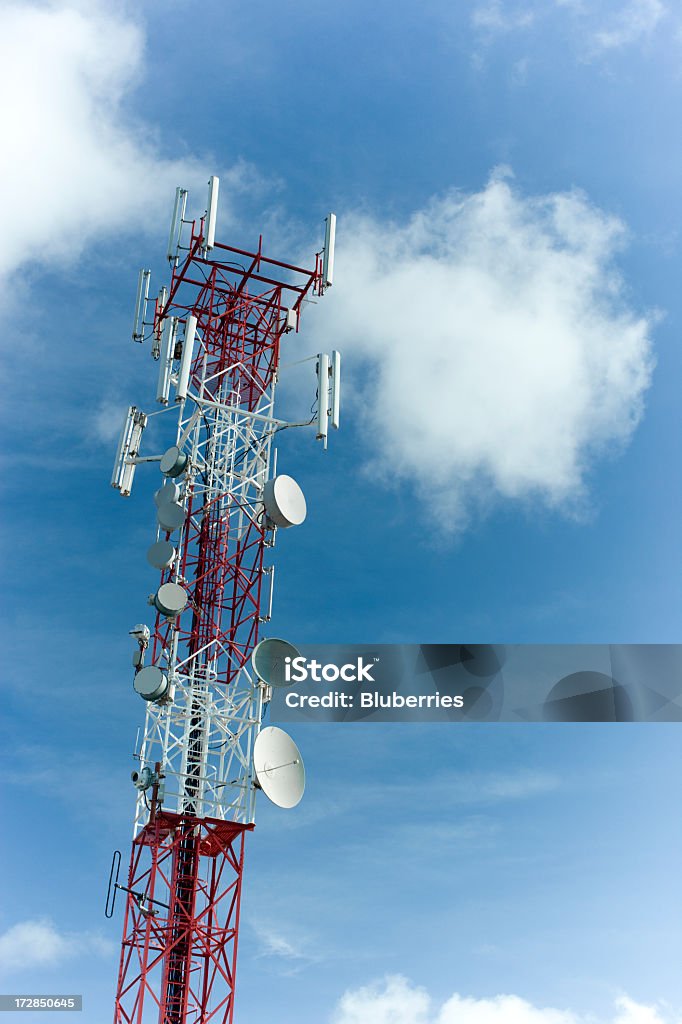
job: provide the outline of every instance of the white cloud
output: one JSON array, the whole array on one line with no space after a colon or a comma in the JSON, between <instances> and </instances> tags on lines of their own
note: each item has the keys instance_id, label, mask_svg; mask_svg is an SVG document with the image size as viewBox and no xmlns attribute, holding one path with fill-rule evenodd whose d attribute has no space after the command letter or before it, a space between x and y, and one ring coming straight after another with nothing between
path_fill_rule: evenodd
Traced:
<instances>
[{"instance_id":1,"label":"white cloud","mask_svg":"<svg viewBox=\"0 0 682 1024\"><path fill-rule=\"evenodd\" d=\"M404 223L381 223L368 215L340 217L334 290L307 318L321 338L362 363L363 372L355 376L356 407L374 456L371 466L396 485L410 484L425 503L454 529L464 523L472 508L495 497L537 500L574 511L585 497L587 473L595 457L628 441L641 416L652 367L649 335L655 317L638 315L629 307L623 282L613 261L626 236L623 223L597 209L579 191L526 198L498 174L477 194L452 193L435 200Z\"/></svg>"},{"instance_id":2,"label":"white cloud","mask_svg":"<svg viewBox=\"0 0 682 1024\"><path fill-rule=\"evenodd\" d=\"M481 0L472 7L471 24L488 41L515 31L537 26L547 21L553 11L559 11L562 46L572 39L583 59L594 57L643 42L657 29L669 11L663 0L631 0L619 3L615 10L583 0L554 0L553 6L544 0L527 0L523 5L507 0ZM485 65L479 52L474 53L474 63L479 69ZM575 36L566 36L566 29L574 22Z\"/></svg>"},{"instance_id":3,"label":"white cloud","mask_svg":"<svg viewBox=\"0 0 682 1024\"><path fill-rule=\"evenodd\" d=\"M101 401L98 409L94 415L93 422L94 434L97 440L110 446L113 442L117 441L120 434L125 414L126 407L124 403L106 399Z\"/></svg>"},{"instance_id":4,"label":"white cloud","mask_svg":"<svg viewBox=\"0 0 682 1024\"><path fill-rule=\"evenodd\" d=\"M0 88L6 100L0 109L0 130L7 146L0 176L0 188L3 199L3 244L0 253L0 277L6 277L30 261L60 265L75 259L105 232L165 225L177 184L201 187L195 198L201 208L207 177L214 169L191 159L168 159L162 156L154 127L132 116L127 107L143 68L144 40L140 28L97 3L64 4L7 3L0 8ZM237 177L242 173L238 167L230 173Z\"/></svg>"},{"instance_id":5,"label":"white cloud","mask_svg":"<svg viewBox=\"0 0 682 1024\"><path fill-rule=\"evenodd\" d=\"M85 951L106 955L110 955L114 948L111 943L97 935L90 934L60 933L50 919L42 918L23 921L10 927L0 935L0 969L3 973L35 967L50 967L58 964Z\"/></svg>"},{"instance_id":6,"label":"white cloud","mask_svg":"<svg viewBox=\"0 0 682 1024\"><path fill-rule=\"evenodd\" d=\"M654 31L667 11L660 0L631 0L631 2L623 6L608 27L595 32L592 38L593 44L597 50L609 50L618 49L635 43L648 36Z\"/></svg>"},{"instance_id":7,"label":"white cloud","mask_svg":"<svg viewBox=\"0 0 682 1024\"><path fill-rule=\"evenodd\" d=\"M414 987L402 976L391 976L379 983L348 992L343 996L331 1018L332 1024L597 1024L594 1016L577 1014L569 1010L537 1007L515 995L500 995L490 998L465 997L455 994L438 1007L423 988ZM616 1001L614 1015L605 1024L678 1024L680 1017L664 1007L639 1004L624 995Z\"/></svg>"},{"instance_id":8,"label":"white cloud","mask_svg":"<svg viewBox=\"0 0 682 1024\"><path fill-rule=\"evenodd\" d=\"M476 4L472 10L471 21L475 28L497 33L504 32L520 28L525 28L532 24L535 18L534 12L526 7L515 9L508 3L502 4L501 0L486 0L486 2Z\"/></svg>"},{"instance_id":9,"label":"white cloud","mask_svg":"<svg viewBox=\"0 0 682 1024\"><path fill-rule=\"evenodd\" d=\"M262 955L272 955L291 960L307 959L307 956L300 947L281 933L270 926L258 925L255 930L263 947Z\"/></svg>"},{"instance_id":10,"label":"white cloud","mask_svg":"<svg viewBox=\"0 0 682 1024\"><path fill-rule=\"evenodd\" d=\"M324 956L319 948L310 937L304 937L300 934L294 935L288 930L286 935L282 929L268 922L251 922L261 948L258 955L269 960L278 974L285 976L290 976L324 960Z\"/></svg>"},{"instance_id":11,"label":"white cloud","mask_svg":"<svg viewBox=\"0 0 682 1024\"><path fill-rule=\"evenodd\" d=\"M413 987L401 976L394 976L386 979L382 984L365 987L345 993L332 1017L332 1024L393 1024L428 1024L432 1020L430 1012L431 1001L425 990Z\"/></svg>"}]
</instances>

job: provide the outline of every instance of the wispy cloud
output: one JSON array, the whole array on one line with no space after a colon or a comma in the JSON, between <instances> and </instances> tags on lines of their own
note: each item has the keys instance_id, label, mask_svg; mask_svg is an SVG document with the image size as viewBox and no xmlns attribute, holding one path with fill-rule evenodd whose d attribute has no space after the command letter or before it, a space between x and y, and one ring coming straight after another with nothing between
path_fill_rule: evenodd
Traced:
<instances>
[{"instance_id":1,"label":"wispy cloud","mask_svg":"<svg viewBox=\"0 0 682 1024\"><path fill-rule=\"evenodd\" d=\"M476 28L495 33L506 32L530 26L535 21L535 12L527 6L518 7L513 4L503 3L499 0L487 0L484 2L475 4L471 14L472 25Z\"/></svg>"},{"instance_id":2,"label":"wispy cloud","mask_svg":"<svg viewBox=\"0 0 682 1024\"><path fill-rule=\"evenodd\" d=\"M314 826L324 820L358 812L360 808L380 807L384 813L414 803L426 810L433 805L443 812L449 808L480 807L534 799L558 791L563 781L555 774L545 771L511 769L503 773L467 772L442 772L435 776L405 777L396 782L376 781L371 787L342 785L330 780L325 787L323 798L310 802L307 810L278 823L278 828L293 830ZM472 838L489 833L491 825L482 819L470 818L456 826L445 826L450 840Z\"/></svg>"},{"instance_id":3,"label":"wispy cloud","mask_svg":"<svg viewBox=\"0 0 682 1024\"><path fill-rule=\"evenodd\" d=\"M666 13L666 9L660 0L632 0L619 10L607 24L593 33L591 42L596 50L616 50L637 43L650 36L658 26Z\"/></svg>"},{"instance_id":4,"label":"wispy cloud","mask_svg":"<svg viewBox=\"0 0 682 1024\"><path fill-rule=\"evenodd\" d=\"M400 975L388 977L379 982L347 992L343 996L331 1017L332 1024L599 1024L595 1016L547 1007L539 1007L515 995L503 994L490 998L467 997L455 994L442 1003L433 999L425 989L414 986ZM609 1018L602 1019L601 1024L679 1024L679 1015L666 1006L641 1004L624 995L616 1000L613 1013Z\"/></svg>"},{"instance_id":5,"label":"wispy cloud","mask_svg":"<svg viewBox=\"0 0 682 1024\"><path fill-rule=\"evenodd\" d=\"M584 511L589 471L598 457L627 443L640 418L652 368L651 331L656 316L633 311L614 259L626 240L625 224L594 206L580 191L528 197L513 187L501 169L479 193L452 193L436 199L404 223L382 223L370 216L346 215L339 223L335 293L308 316L314 330L350 355L363 370L354 379L357 412L370 448L370 468L395 486L411 485L446 529L457 529L495 500L533 501L572 514Z\"/></svg>"},{"instance_id":6,"label":"wispy cloud","mask_svg":"<svg viewBox=\"0 0 682 1024\"><path fill-rule=\"evenodd\" d=\"M551 33L551 21L562 33L562 47L568 42L582 59L590 59L646 42L660 26L670 11L664 0L628 0L607 11L598 5L580 0L554 0L554 4L541 0L527 0L523 4L512 0L503 3L499 0L479 0L472 8L470 19L472 27L484 46L499 38L542 28ZM487 65L481 53L476 50L473 64L480 69Z\"/></svg>"},{"instance_id":7,"label":"wispy cloud","mask_svg":"<svg viewBox=\"0 0 682 1024\"><path fill-rule=\"evenodd\" d=\"M114 944L95 933L61 932L49 918L37 918L16 923L0 934L0 972L4 975L35 967L54 967L83 953L108 956L114 951Z\"/></svg>"},{"instance_id":8,"label":"wispy cloud","mask_svg":"<svg viewBox=\"0 0 682 1024\"><path fill-rule=\"evenodd\" d=\"M280 927L262 921L256 922L251 921L251 925L257 937L260 947L259 957L267 958L274 962L277 973L287 976L299 973L303 970L324 960L323 954L310 937L303 937L299 934L294 935L289 931L285 932Z\"/></svg>"}]
</instances>

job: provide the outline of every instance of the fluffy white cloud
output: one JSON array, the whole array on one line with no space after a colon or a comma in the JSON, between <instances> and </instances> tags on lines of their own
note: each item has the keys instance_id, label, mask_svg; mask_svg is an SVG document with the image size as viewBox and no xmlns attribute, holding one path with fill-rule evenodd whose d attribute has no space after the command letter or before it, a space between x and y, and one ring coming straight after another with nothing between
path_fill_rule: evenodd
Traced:
<instances>
[{"instance_id":1,"label":"fluffy white cloud","mask_svg":"<svg viewBox=\"0 0 682 1024\"><path fill-rule=\"evenodd\" d=\"M375 451L374 468L396 484L410 483L432 509L454 528L465 521L472 505L496 496L515 499L539 498L548 505L575 508L585 496L586 474L595 456L627 441L640 418L652 368L650 333L653 317L638 315L629 307L623 282L612 261L626 235L623 223L597 209L579 191L526 198L498 173L481 192L469 195L454 192L436 200L403 223L381 223L368 216L344 216L339 223L335 284L327 299L306 316L326 345L354 355L364 368L354 380L358 414L364 421L367 444Z\"/></svg>"},{"instance_id":2,"label":"fluffy white cloud","mask_svg":"<svg viewBox=\"0 0 682 1024\"><path fill-rule=\"evenodd\" d=\"M6 276L30 260L53 262L74 259L104 232L131 226L137 229L167 221L176 185L201 186L200 206L211 169L190 160L168 160L160 155L153 127L133 117L125 105L138 81L144 54L144 42L141 30L123 17L96 3L67 3L5 3L0 9L0 89L6 100L0 108L0 131L6 146L0 169L0 187L3 209L3 242L0 252L0 276Z\"/></svg>"},{"instance_id":3,"label":"fluffy white cloud","mask_svg":"<svg viewBox=\"0 0 682 1024\"><path fill-rule=\"evenodd\" d=\"M90 934L82 935L60 933L50 919L35 919L17 923L0 935L0 969L3 973L30 968L35 966L48 967L55 965L86 950L90 953L94 952L109 955L113 950L113 945L99 936Z\"/></svg>"},{"instance_id":4,"label":"fluffy white cloud","mask_svg":"<svg viewBox=\"0 0 682 1024\"><path fill-rule=\"evenodd\" d=\"M476 999L455 994L438 1007L424 990L413 986L402 976L392 976L379 983L348 992L343 996L331 1019L332 1024L596 1024L594 1017L577 1014L569 1010L536 1007L522 998L512 995L501 995L491 998ZM607 1024L679 1024L679 1016L661 1007L641 1005L624 996L616 1001L614 1014Z\"/></svg>"},{"instance_id":5,"label":"fluffy white cloud","mask_svg":"<svg viewBox=\"0 0 682 1024\"><path fill-rule=\"evenodd\" d=\"M431 1000L423 989L413 987L403 978L399 976L386 978L383 983L362 988L345 993L332 1017L333 1024L390 1024L428 1024L433 1019L430 1012Z\"/></svg>"}]
</instances>

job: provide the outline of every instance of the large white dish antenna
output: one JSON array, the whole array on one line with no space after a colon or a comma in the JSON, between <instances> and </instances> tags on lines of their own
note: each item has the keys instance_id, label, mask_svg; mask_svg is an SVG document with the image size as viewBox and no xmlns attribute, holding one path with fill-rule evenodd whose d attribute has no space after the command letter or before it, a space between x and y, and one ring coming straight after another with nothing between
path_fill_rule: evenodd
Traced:
<instances>
[{"instance_id":1,"label":"large white dish antenna","mask_svg":"<svg viewBox=\"0 0 682 1024\"><path fill-rule=\"evenodd\" d=\"M165 583L160 586L154 598L154 605L162 615L171 618L175 617L181 614L187 606L189 600L187 593L181 585L174 583Z\"/></svg>"},{"instance_id":2,"label":"large white dish antenna","mask_svg":"<svg viewBox=\"0 0 682 1024\"><path fill-rule=\"evenodd\" d=\"M181 504L174 502L166 502L157 509L157 518L160 525L164 530L170 533L179 528L184 524L186 516L185 508Z\"/></svg>"},{"instance_id":3,"label":"large white dish antenna","mask_svg":"<svg viewBox=\"0 0 682 1024\"><path fill-rule=\"evenodd\" d=\"M174 478L180 476L184 471L187 465L188 457L179 447L174 445L169 448L162 456L160 462L160 469L163 474L169 477Z\"/></svg>"},{"instance_id":4,"label":"large white dish antenna","mask_svg":"<svg viewBox=\"0 0 682 1024\"><path fill-rule=\"evenodd\" d=\"M154 500L157 508L167 502L177 502L180 494L180 487L170 479L165 484L154 493Z\"/></svg>"},{"instance_id":5,"label":"large white dish antenna","mask_svg":"<svg viewBox=\"0 0 682 1024\"><path fill-rule=\"evenodd\" d=\"M258 785L269 799L276 805L283 808L291 808L297 805L303 796L305 785L305 770L299 750L290 736L281 729L271 726L261 730L257 737L254 745L253 762Z\"/></svg>"},{"instance_id":6,"label":"large white dish antenna","mask_svg":"<svg viewBox=\"0 0 682 1024\"><path fill-rule=\"evenodd\" d=\"M165 696L168 690L169 684L168 676L159 666L153 665L142 669L135 675L134 682L134 689L142 698L150 702L158 700Z\"/></svg>"},{"instance_id":7,"label":"large white dish antenna","mask_svg":"<svg viewBox=\"0 0 682 1024\"><path fill-rule=\"evenodd\" d=\"M268 638L259 642L254 649L251 656L252 666L258 678L268 685L276 687L285 687L293 684L285 678L286 657L292 659L300 657L300 652L291 644L281 639L275 638Z\"/></svg>"},{"instance_id":8,"label":"large white dish antenna","mask_svg":"<svg viewBox=\"0 0 682 1024\"><path fill-rule=\"evenodd\" d=\"M300 487L292 477L285 475L279 475L265 483L263 495L263 500L266 512L269 518L275 525L285 528L295 525L300 525L305 520L307 509L304 495Z\"/></svg>"},{"instance_id":9,"label":"large white dish antenna","mask_svg":"<svg viewBox=\"0 0 682 1024\"><path fill-rule=\"evenodd\" d=\"M170 541L160 540L151 545L147 552L147 560L152 567L159 570L165 570L171 568L175 560L177 553L176 549Z\"/></svg>"}]
</instances>

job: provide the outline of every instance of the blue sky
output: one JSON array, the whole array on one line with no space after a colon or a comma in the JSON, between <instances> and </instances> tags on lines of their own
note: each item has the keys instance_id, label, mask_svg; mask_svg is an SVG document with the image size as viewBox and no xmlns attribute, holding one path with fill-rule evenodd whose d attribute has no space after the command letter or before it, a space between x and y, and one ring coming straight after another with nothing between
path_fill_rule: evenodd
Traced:
<instances>
[{"instance_id":1,"label":"blue sky","mask_svg":"<svg viewBox=\"0 0 682 1024\"><path fill-rule=\"evenodd\" d=\"M0 4L4 242L0 265L4 382L4 555L3 875L8 880L0 911L1 989L85 991L88 1024L110 1017L121 922L105 923L100 908L112 848L127 850L133 806L129 756L143 711L130 685L130 626L145 615L154 470L138 474L132 499L124 503L108 486L119 419L128 402L152 408L155 370L147 352L129 342L137 269L149 265L158 290L174 187L186 184L195 213L203 212L208 174L221 175L220 236L247 249L262 231L274 257L309 259L321 244L324 214L338 214L338 265L334 287L290 340L292 359L337 346L344 354L344 423L324 455L308 435L286 436L278 457L307 493L309 520L278 543L274 634L302 642L676 642L679 638L680 138L682 19L672 0L555 0L279 5L267 0L253 5L206 4ZM237 1017L262 1024L285 1005L300 1024L445 1024L501 1018L556 1021L670 1022L679 1020L679 738L673 726L308 726L296 730L311 780L304 803L289 816L262 805L248 854ZM281 410L309 409L313 383L295 373L283 388Z\"/></svg>"}]
</instances>

